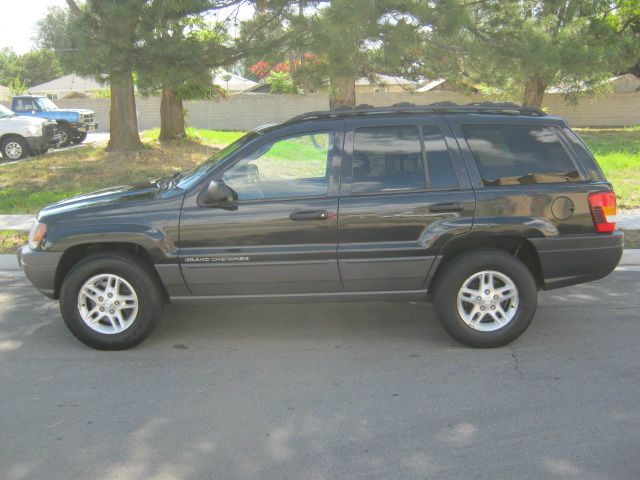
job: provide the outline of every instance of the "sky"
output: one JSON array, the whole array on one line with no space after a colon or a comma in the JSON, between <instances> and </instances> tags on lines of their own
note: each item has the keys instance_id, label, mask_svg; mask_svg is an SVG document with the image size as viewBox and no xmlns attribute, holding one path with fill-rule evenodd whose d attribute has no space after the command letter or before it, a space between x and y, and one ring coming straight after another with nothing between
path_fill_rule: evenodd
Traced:
<instances>
[{"instance_id":1,"label":"sky","mask_svg":"<svg viewBox=\"0 0 640 480\"><path fill-rule=\"evenodd\" d=\"M0 17L1 21L0 30L0 48L10 47L17 53L25 53L35 46L31 38L35 35L36 26L37 22L45 16L49 7L54 6L66 6L66 0L0 0Z\"/></svg>"},{"instance_id":2,"label":"sky","mask_svg":"<svg viewBox=\"0 0 640 480\"><path fill-rule=\"evenodd\" d=\"M36 33L36 26L39 20L46 16L49 7L56 6L67 8L66 0L0 0L0 49L8 47L13 49L16 53L21 54L27 52L36 46L32 40ZM245 19L251 16L252 9L248 7L241 7L239 20ZM230 8L222 11L229 15L233 12L235 15L235 8Z\"/></svg>"}]
</instances>

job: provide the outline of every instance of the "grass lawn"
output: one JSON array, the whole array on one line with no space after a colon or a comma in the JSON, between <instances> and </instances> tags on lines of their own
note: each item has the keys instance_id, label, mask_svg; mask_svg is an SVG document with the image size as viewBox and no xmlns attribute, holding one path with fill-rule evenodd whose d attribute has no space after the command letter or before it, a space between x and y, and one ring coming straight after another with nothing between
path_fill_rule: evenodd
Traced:
<instances>
[{"instance_id":1,"label":"grass lawn","mask_svg":"<svg viewBox=\"0 0 640 480\"><path fill-rule=\"evenodd\" d=\"M210 156L218 149L239 138L244 132L211 131L188 129L189 139L161 145L157 140L158 130L146 131L141 135L146 148L138 152L113 154L92 146L51 153L45 156L9 165L0 165L0 214L19 213L35 213L44 206L70 196L106 187L159 178L175 172L192 168ZM579 132L596 156L607 177L615 186L620 208L640 208L640 127L629 129L584 129ZM269 154L283 161L292 151L298 156L314 149L310 146L284 143L275 146ZM310 152L310 167L324 168L323 159L317 160ZM296 170L304 167L298 162L291 162L290 168Z\"/></svg>"},{"instance_id":2,"label":"grass lawn","mask_svg":"<svg viewBox=\"0 0 640 480\"><path fill-rule=\"evenodd\" d=\"M17 249L28 242L28 234L24 232L19 232L4 230L0 230L0 254L10 254L15 253Z\"/></svg>"},{"instance_id":3,"label":"grass lawn","mask_svg":"<svg viewBox=\"0 0 640 480\"><path fill-rule=\"evenodd\" d=\"M582 129L577 132L587 144L596 157L607 178L613 185L617 195L619 207L623 209L640 208L640 127L625 129Z\"/></svg>"}]
</instances>

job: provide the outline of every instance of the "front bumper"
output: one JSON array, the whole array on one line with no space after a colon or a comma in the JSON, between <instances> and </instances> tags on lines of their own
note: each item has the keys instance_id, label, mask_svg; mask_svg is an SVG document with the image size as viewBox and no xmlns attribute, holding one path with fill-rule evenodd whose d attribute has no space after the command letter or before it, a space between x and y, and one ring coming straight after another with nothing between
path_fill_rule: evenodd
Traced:
<instances>
[{"instance_id":1,"label":"front bumper","mask_svg":"<svg viewBox=\"0 0 640 480\"><path fill-rule=\"evenodd\" d=\"M72 125L72 129L74 129L78 132L82 133L97 130L98 126L98 122L92 122L90 123L84 123L76 124Z\"/></svg>"},{"instance_id":2,"label":"front bumper","mask_svg":"<svg viewBox=\"0 0 640 480\"><path fill-rule=\"evenodd\" d=\"M621 231L615 231L610 234L564 235L556 237L538 238L529 239L537 251L541 266L545 290L557 288L596 280L604 277L613 271L618 264L622 256L624 235Z\"/></svg>"},{"instance_id":3,"label":"front bumper","mask_svg":"<svg viewBox=\"0 0 640 480\"><path fill-rule=\"evenodd\" d=\"M55 283L56 271L63 252L57 252L37 251L30 249L28 245L24 245L18 252L18 262L27 277L36 288L44 295L52 299L56 298Z\"/></svg>"}]
</instances>

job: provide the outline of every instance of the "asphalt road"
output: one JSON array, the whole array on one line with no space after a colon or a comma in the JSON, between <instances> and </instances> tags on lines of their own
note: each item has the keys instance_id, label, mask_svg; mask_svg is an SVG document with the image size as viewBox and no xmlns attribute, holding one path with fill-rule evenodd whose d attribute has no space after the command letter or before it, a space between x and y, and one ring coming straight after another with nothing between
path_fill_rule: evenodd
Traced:
<instances>
[{"instance_id":1,"label":"asphalt road","mask_svg":"<svg viewBox=\"0 0 640 480\"><path fill-rule=\"evenodd\" d=\"M632 480L640 476L640 268L627 266L601 282L542 294L538 314L527 334L507 348L481 351L459 347L440 329L430 305L390 303L226 306L211 308L168 308L156 332L138 348L125 352L97 352L83 346L64 329L56 304L46 300L18 278L0 277L0 476L4 479L82 478L103 479L171 478L182 479L510 479L609 479Z\"/></svg>"}]
</instances>

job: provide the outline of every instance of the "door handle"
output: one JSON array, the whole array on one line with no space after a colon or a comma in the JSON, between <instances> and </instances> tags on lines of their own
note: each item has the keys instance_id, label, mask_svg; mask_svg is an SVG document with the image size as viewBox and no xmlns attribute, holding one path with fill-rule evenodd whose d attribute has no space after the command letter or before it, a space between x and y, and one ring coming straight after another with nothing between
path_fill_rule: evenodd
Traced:
<instances>
[{"instance_id":1,"label":"door handle","mask_svg":"<svg viewBox=\"0 0 640 480\"><path fill-rule=\"evenodd\" d=\"M451 202L447 202L445 203L441 203L433 204L428 207L431 212L455 212L463 210L463 206L461 203Z\"/></svg>"},{"instance_id":2,"label":"door handle","mask_svg":"<svg viewBox=\"0 0 640 480\"><path fill-rule=\"evenodd\" d=\"M325 210L317 210L315 211L300 211L294 212L290 214L290 219L295 221L300 220L325 220L329 218L329 212Z\"/></svg>"}]
</instances>

